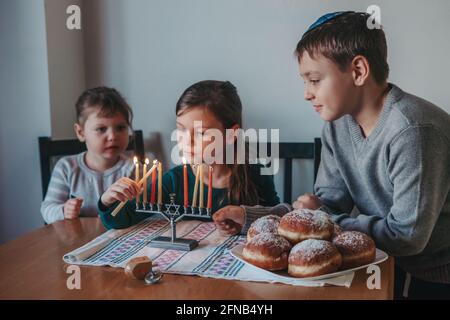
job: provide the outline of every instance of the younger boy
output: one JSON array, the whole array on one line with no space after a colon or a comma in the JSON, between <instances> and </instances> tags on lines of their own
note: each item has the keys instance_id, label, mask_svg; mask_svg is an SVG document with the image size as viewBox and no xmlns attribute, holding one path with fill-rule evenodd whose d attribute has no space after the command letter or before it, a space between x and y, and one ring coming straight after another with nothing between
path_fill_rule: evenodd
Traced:
<instances>
[{"instance_id":1,"label":"younger boy","mask_svg":"<svg viewBox=\"0 0 450 320\"><path fill-rule=\"evenodd\" d=\"M128 104L118 91L112 88L102 87L85 90L78 99L76 105L77 121L74 125L75 132L79 140L86 143L87 151L82 153L61 158L55 165L46 195L41 207L41 213L46 223L52 223L59 220L74 219L80 216L97 216L97 200L103 192L119 178L132 176L135 167L130 160L125 157L123 153L128 146L132 117L132 111Z\"/></svg>"}]
</instances>

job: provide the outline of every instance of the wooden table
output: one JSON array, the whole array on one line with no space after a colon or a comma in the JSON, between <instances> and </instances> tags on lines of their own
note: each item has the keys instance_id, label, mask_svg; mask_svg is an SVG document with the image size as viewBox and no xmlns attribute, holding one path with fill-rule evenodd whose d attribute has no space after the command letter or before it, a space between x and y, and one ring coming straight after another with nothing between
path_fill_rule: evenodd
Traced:
<instances>
[{"instance_id":1,"label":"wooden table","mask_svg":"<svg viewBox=\"0 0 450 320\"><path fill-rule=\"evenodd\" d=\"M204 278L196 276L165 275L160 283L149 286L140 281L127 278L121 268L81 266L81 289L69 290L65 284L70 274L66 273L67 264L63 262L62 256L88 242L106 231L98 218L83 218L70 221L65 220L41 228L10 242L0 246L0 299L216 299L393 299L394 260L390 258L381 265L381 289L369 290L365 284L369 275L363 269L356 273L351 288L329 286L317 288L290 286L292 285L261 283Z\"/></svg>"}]
</instances>

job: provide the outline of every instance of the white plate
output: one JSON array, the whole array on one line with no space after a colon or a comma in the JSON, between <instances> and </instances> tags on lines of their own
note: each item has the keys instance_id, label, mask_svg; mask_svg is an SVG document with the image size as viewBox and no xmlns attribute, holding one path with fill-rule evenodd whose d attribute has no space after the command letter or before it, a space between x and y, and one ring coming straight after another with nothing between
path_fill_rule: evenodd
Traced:
<instances>
[{"instance_id":1,"label":"white plate","mask_svg":"<svg viewBox=\"0 0 450 320\"><path fill-rule=\"evenodd\" d=\"M336 272L323 275L319 276L304 278L298 278L290 276L287 272L287 270L279 271L271 271L260 268L248 262L243 258L242 253L244 245L239 245L230 250L230 252L234 257L247 264L262 271L272 275L272 276L284 278L288 280L296 279L307 280L317 280L336 277L353 272L358 270L366 268L371 265L379 264L383 262L388 259L388 255L382 250L376 249L376 254L375 261L369 264L350 269L343 270Z\"/></svg>"}]
</instances>

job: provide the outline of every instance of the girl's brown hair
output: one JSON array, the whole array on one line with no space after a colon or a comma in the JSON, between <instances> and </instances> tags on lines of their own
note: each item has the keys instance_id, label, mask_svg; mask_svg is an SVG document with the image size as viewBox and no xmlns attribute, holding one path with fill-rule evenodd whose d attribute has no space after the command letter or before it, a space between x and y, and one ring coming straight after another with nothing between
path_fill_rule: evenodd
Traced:
<instances>
[{"instance_id":1,"label":"girl's brown hair","mask_svg":"<svg viewBox=\"0 0 450 320\"><path fill-rule=\"evenodd\" d=\"M223 125L226 130L237 124L242 129L242 105L235 86L229 82L210 80L205 80L192 85L185 90L179 99L176 106L176 115L179 116L187 110L196 107L204 107L216 117ZM250 169L248 164L236 164L228 164L232 172L228 190L229 202L236 205L240 204L255 205L259 203L258 193L255 185L250 176ZM234 147L236 149L236 141Z\"/></svg>"}]
</instances>

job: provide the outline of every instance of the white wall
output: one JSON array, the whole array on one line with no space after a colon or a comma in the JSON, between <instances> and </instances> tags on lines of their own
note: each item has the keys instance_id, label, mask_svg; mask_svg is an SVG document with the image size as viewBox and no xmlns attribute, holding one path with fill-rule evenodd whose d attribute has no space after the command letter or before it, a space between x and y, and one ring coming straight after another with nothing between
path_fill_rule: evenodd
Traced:
<instances>
[{"instance_id":1,"label":"white wall","mask_svg":"<svg viewBox=\"0 0 450 320\"><path fill-rule=\"evenodd\" d=\"M44 2L40 0L29 1L25 0L0 1L0 86L1 90L0 111L0 243L16 237L21 234L43 225L39 210L41 199L40 167L39 163L37 137L50 134L50 118L48 76L45 25Z\"/></svg>"}]
</instances>

